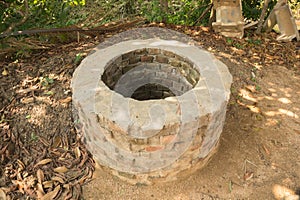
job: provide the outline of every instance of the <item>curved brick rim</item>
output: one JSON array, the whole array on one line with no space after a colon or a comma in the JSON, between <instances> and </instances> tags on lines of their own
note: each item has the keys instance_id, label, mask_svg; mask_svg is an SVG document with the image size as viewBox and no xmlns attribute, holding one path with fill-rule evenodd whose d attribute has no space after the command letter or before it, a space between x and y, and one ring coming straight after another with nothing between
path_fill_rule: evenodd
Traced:
<instances>
[{"instance_id":1,"label":"curved brick rim","mask_svg":"<svg viewBox=\"0 0 300 200\"><path fill-rule=\"evenodd\" d=\"M190 173L204 166L216 149L225 119L226 107L229 97L232 78L226 66L209 53L196 46L194 42L184 35L173 31L157 28L146 28L124 32L99 45L93 53L83 60L75 72L72 80L73 98L73 104L80 122L78 128L83 134L84 141L96 160L114 174L131 183L140 183L151 184L157 181L168 181ZM160 95L158 99L149 98L149 94L143 102L130 97L140 88L148 83L157 84L169 89L169 94L165 96L159 90Z\"/></svg>"}]
</instances>

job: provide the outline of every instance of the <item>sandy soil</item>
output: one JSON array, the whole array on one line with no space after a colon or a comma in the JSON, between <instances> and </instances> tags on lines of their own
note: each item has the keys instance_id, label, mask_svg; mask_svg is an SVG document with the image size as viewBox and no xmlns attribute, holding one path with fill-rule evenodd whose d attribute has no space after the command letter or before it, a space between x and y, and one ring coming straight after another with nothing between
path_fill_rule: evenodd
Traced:
<instances>
[{"instance_id":1,"label":"sandy soil","mask_svg":"<svg viewBox=\"0 0 300 200\"><path fill-rule=\"evenodd\" d=\"M95 180L83 187L84 199L132 199L180 200L217 199L274 199L273 190L278 185L284 186L296 191L300 186L300 101L300 77L293 72L281 66L276 65L261 69L257 87L252 84L244 85L239 90L237 86L241 80L238 76L239 71L236 65L227 63L234 76L234 83L232 89L232 95L228 107L226 122L223 131L219 150L207 166L185 180L156 186L131 186L98 169L95 174Z\"/></svg>"},{"instance_id":2,"label":"sandy soil","mask_svg":"<svg viewBox=\"0 0 300 200\"><path fill-rule=\"evenodd\" d=\"M1 129L0 136L0 194L5 191L9 199L37 199L39 189L36 184L40 178L37 174L37 168L44 172L43 181L53 181L51 188L44 188L42 196L49 193L55 198L68 196L72 199L147 200L168 200L229 199L274 199L274 192L278 195L282 194L285 187L289 194L300 192L300 55L297 42L283 43L275 41L276 35L255 36L250 31L243 40L223 38L204 27L196 27L190 28L169 26L193 37L202 46L226 63L234 79L231 97L228 107L226 121L220 141L219 149L207 166L185 180L152 186L133 186L123 182L100 169L95 170L92 181L83 183L91 177L93 161L83 145L79 141L74 129L72 115L70 82L74 71L80 62L102 39L115 33L103 34L96 38L88 38L77 42L77 35L71 37L71 42L62 44L44 45L40 50L24 51L19 50L14 56L5 55L0 61L0 125ZM68 167L66 172L55 172L55 168L62 165ZM62 189L56 195L52 193L58 185ZM40 164L45 159L51 159L50 163ZM57 176L62 177L57 182L52 179ZM31 176L32 183L25 178Z\"/></svg>"}]
</instances>

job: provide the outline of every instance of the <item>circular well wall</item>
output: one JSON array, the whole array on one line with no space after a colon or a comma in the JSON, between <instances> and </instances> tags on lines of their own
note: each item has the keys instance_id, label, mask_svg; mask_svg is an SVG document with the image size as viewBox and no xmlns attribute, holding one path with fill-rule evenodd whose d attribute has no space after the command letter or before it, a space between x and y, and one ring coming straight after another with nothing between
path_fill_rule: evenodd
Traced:
<instances>
[{"instance_id":1,"label":"circular well wall","mask_svg":"<svg viewBox=\"0 0 300 200\"><path fill-rule=\"evenodd\" d=\"M200 76L199 72L193 68L193 64L187 59L168 51L155 48L143 48L123 54L111 60L105 67L101 80L111 89L125 97L129 97L138 100L145 100L162 99L173 96L180 96L194 87L199 80Z\"/></svg>"},{"instance_id":2,"label":"circular well wall","mask_svg":"<svg viewBox=\"0 0 300 200\"><path fill-rule=\"evenodd\" d=\"M95 52L83 60L79 67L75 70L72 81L73 103L79 121L77 129L83 136L83 141L98 163L111 173L130 183L152 184L156 182L172 181L190 174L204 166L216 150L225 119L226 107L229 97L232 78L226 66L208 52L194 45L190 45L185 35L173 31L156 28L147 28L122 33L99 45Z\"/></svg>"}]
</instances>

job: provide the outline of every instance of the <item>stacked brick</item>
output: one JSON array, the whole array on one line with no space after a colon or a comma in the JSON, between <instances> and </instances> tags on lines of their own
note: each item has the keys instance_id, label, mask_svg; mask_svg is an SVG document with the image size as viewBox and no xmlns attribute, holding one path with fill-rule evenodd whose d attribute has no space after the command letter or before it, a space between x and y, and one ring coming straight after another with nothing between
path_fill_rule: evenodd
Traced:
<instances>
[{"instance_id":1,"label":"stacked brick","mask_svg":"<svg viewBox=\"0 0 300 200\"><path fill-rule=\"evenodd\" d=\"M104 44L100 44L93 54L88 56L75 71L72 81L74 113L79 122L77 129L83 136L83 140L97 162L105 169L122 179L134 184L152 184L158 182L171 181L190 174L204 166L216 150L225 119L226 107L229 97L232 78L226 66L206 51L188 42L187 36L181 35L175 40L178 33L157 28L140 29L122 33ZM136 35L148 36L147 38L137 39ZM113 43L124 36L124 40Z\"/></svg>"}]
</instances>

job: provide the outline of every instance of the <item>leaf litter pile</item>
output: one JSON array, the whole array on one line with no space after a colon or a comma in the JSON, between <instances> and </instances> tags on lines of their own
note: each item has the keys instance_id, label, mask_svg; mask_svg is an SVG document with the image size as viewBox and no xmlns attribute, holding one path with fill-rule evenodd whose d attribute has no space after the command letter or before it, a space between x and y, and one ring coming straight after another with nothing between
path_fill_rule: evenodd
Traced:
<instances>
[{"instance_id":1,"label":"leaf litter pile","mask_svg":"<svg viewBox=\"0 0 300 200\"><path fill-rule=\"evenodd\" d=\"M81 142L81 135L74 130L77 122L73 117L70 82L74 71L84 57L90 52L92 48L106 37L109 37L117 32L109 32L93 37L84 37L79 42L77 34L69 33L76 36L69 37L69 42L57 42L50 45L45 43L30 51L22 48L22 44L17 47L14 53L1 54L0 67L0 153L0 199L80 199L82 193L81 186L92 179L95 163L90 154ZM168 26L169 28L183 32L191 36L202 46L220 58L224 58L225 54L237 62L247 63L245 68L230 69L232 74L236 75L242 72L258 77L260 72L252 70L257 66L267 66L271 64L282 64L299 74L299 50L296 42L286 43L279 43L274 39L277 35L257 36L249 33L249 37L242 39L233 39L222 37L203 27L190 27ZM32 44L36 41L35 37L25 38ZM255 80L251 76L242 81L250 82ZM143 26L154 26L150 24Z\"/></svg>"},{"instance_id":2,"label":"leaf litter pile","mask_svg":"<svg viewBox=\"0 0 300 200\"><path fill-rule=\"evenodd\" d=\"M92 177L92 173L94 169L94 162L90 155L80 141L80 137L75 131L72 117L70 83L73 71L78 63L74 62L76 57L64 52L64 46L47 51L35 53L27 58L22 58L9 63L0 63L7 68L2 69L1 84L1 115L0 125L1 129L0 136L0 158L1 162L0 167L0 194L7 194L9 199L19 199L24 196L30 199L54 199L62 195L65 199L78 199L81 194L81 185Z\"/></svg>"}]
</instances>

